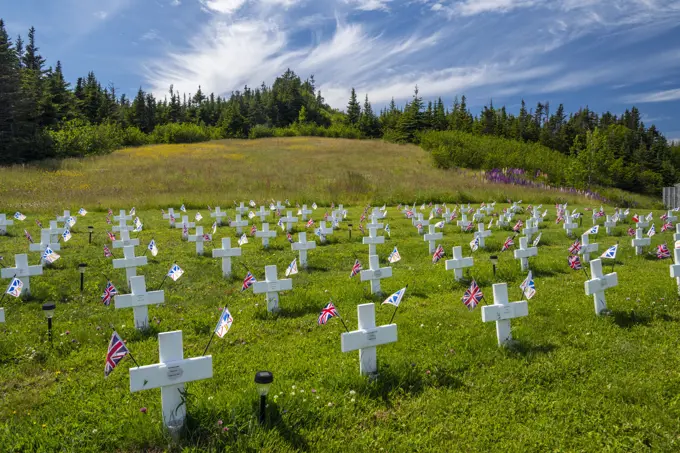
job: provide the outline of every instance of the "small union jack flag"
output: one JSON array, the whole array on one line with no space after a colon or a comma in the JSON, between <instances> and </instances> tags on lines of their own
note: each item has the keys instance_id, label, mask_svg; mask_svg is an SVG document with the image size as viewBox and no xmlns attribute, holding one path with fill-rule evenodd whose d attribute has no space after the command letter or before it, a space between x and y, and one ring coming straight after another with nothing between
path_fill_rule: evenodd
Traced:
<instances>
[{"instance_id":1,"label":"small union jack flag","mask_svg":"<svg viewBox=\"0 0 680 453\"><path fill-rule=\"evenodd\" d=\"M669 214L665 213L661 215L660 218L660 219L665 221L666 220L668 219L668 215Z\"/></svg>"},{"instance_id":2,"label":"small union jack flag","mask_svg":"<svg viewBox=\"0 0 680 453\"><path fill-rule=\"evenodd\" d=\"M432 260L433 264L435 264L441 260L445 253L443 247L440 243L435 251L433 255Z\"/></svg>"},{"instance_id":3,"label":"small union jack flag","mask_svg":"<svg viewBox=\"0 0 680 453\"><path fill-rule=\"evenodd\" d=\"M114 215L113 214L113 212L111 208L108 208L108 214L107 212L108 216Z\"/></svg>"},{"instance_id":4,"label":"small union jack flag","mask_svg":"<svg viewBox=\"0 0 680 453\"><path fill-rule=\"evenodd\" d=\"M310 218L306 225L307 228L311 228L314 224L314 223L313 219Z\"/></svg>"},{"instance_id":5,"label":"small union jack flag","mask_svg":"<svg viewBox=\"0 0 680 453\"><path fill-rule=\"evenodd\" d=\"M520 231L523 226L523 223L520 219L513 228L513 231L518 232Z\"/></svg>"},{"instance_id":6,"label":"small union jack flag","mask_svg":"<svg viewBox=\"0 0 680 453\"><path fill-rule=\"evenodd\" d=\"M251 287L256 281L255 277L253 276L251 272L248 272L243 282L241 291L244 291Z\"/></svg>"},{"instance_id":7,"label":"small union jack flag","mask_svg":"<svg viewBox=\"0 0 680 453\"><path fill-rule=\"evenodd\" d=\"M479 287L474 279L473 279L470 287L466 291L462 299L462 301L466 307L467 306L470 311L474 310L474 309L484 297L480 287Z\"/></svg>"},{"instance_id":8,"label":"small union jack flag","mask_svg":"<svg viewBox=\"0 0 680 453\"><path fill-rule=\"evenodd\" d=\"M507 250L512 246L514 245L514 242L513 237L508 237L503 244L501 252L503 252Z\"/></svg>"},{"instance_id":9,"label":"small union jack flag","mask_svg":"<svg viewBox=\"0 0 680 453\"><path fill-rule=\"evenodd\" d=\"M318 325L325 325L330 318L334 317L339 316L336 308L332 302L329 302L322 310L318 318Z\"/></svg>"},{"instance_id":10,"label":"small union jack flag","mask_svg":"<svg viewBox=\"0 0 680 453\"><path fill-rule=\"evenodd\" d=\"M106 218L107 225L108 223L109 225L112 224L111 218L112 217L108 216Z\"/></svg>"},{"instance_id":11,"label":"small union jack flag","mask_svg":"<svg viewBox=\"0 0 680 453\"><path fill-rule=\"evenodd\" d=\"M662 227L661 232L664 232L668 230L673 228L673 224L669 222L665 222Z\"/></svg>"},{"instance_id":12,"label":"small union jack flag","mask_svg":"<svg viewBox=\"0 0 680 453\"><path fill-rule=\"evenodd\" d=\"M211 241L212 239L210 235L208 234L204 234L203 237L204 241Z\"/></svg>"},{"instance_id":13,"label":"small union jack flag","mask_svg":"<svg viewBox=\"0 0 680 453\"><path fill-rule=\"evenodd\" d=\"M466 232L470 232L471 231L474 229L474 224L471 222L470 222L465 229Z\"/></svg>"},{"instance_id":14,"label":"small union jack flag","mask_svg":"<svg viewBox=\"0 0 680 453\"><path fill-rule=\"evenodd\" d=\"M40 220L38 219L35 220L35 221L38 227L42 229L43 227L43 226Z\"/></svg>"},{"instance_id":15,"label":"small union jack flag","mask_svg":"<svg viewBox=\"0 0 680 453\"><path fill-rule=\"evenodd\" d=\"M353 266L351 271L350 278L351 278L359 274L360 270L362 270L362 266L359 260L355 258L355 262Z\"/></svg>"},{"instance_id":16,"label":"small union jack flag","mask_svg":"<svg viewBox=\"0 0 680 453\"><path fill-rule=\"evenodd\" d=\"M581 270L582 268L581 262L579 256L575 255L573 255L568 257L568 263L570 267L574 270Z\"/></svg>"},{"instance_id":17,"label":"small union jack flag","mask_svg":"<svg viewBox=\"0 0 680 453\"><path fill-rule=\"evenodd\" d=\"M130 353L128 349L118 334L114 331L111 338L108 349L106 357L105 372L105 377L107 377L125 356Z\"/></svg>"},{"instance_id":18,"label":"small union jack flag","mask_svg":"<svg viewBox=\"0 0 680 453\"><path fill-rule=\"evenodd\" d=\"M26 229L24 230L25 236L30 243L32 243L34 242L32 238L32 237L29 232Z\"/></svg>"},{"instance_id":19,"label":"small union jack flag","mask_svg":"<svg viewBox=\"0 0 680 453\"><path fill-rule=\"evenodd\" d=\"M109 248L105 245L104 246L103 250L105 258L109 258L113 256Z\"/></svg>"},{"instance_id":20,"label":"small union jack flag","mask_svg":"<svg viewBox=\"0 0 680 453\"><path fill-rule=\"evenodd\" d=\"M257 229L255 225L254 225L251 227L250 234L251 237L254 236L257 231Z\"/></svg>"},{"instance_id":21,"label":"small union jack flag","mask_svg":"<svg viewBox=\"0 0 680 453\"><path fill-rule=\"evenodd\" d=\"M635 236L635 229L634 229L631 227L629 227L627 231L627 234L630 236Z\"/></svg>"},{"instance_id":22,"label":"small union jack flag","mask_svg":"<svg viewBox=\"0 0 680 453\"><path fill-rule=\"evenodd\" d=\"M666 244L662 244L657 246L657 257L660 259L670 258L671 256L670 250L668 248Z\"/></svg>"},{"instance_id":23,"label":"small union jack flag","mask_svg":"<svg viewBox=\"0 0 680 453\"><path fill-rule=\"evenodd\" d=\"M111 241L115 241L116 239L116 237L114 233L112 232L107 232L108 236Z\"/></svg>"},{"instance_id":24,"label":"small union jack flag","mask_svg":"<svg viewBox=\"0 0 680 453\"><path fill-rule=\"evenodd\" d=\"M287 240L292 244L294 241L292 236L291 233L287 233Z\"/></svg>"},{"instance_id":25,"label":"small union jack flag","mask_svg":"<svg viewBox=\"0 0 680 453\"><path fill-rule=\"evenodd\" d=\"M569 248L569 253L573 255L578 254L578 253L581 249L581 245L579 240L577 239Z\"/></svg>"},{"instance_id":26,"label":"small union jack flag","mask_svg":"<svg viewBox=\"0 0 680 453\"><path fill-rule=\"evenodd\" d=\"M103 294L101 297L102 302L105 306L109 306L113 296L117 294L118 294L117 290L111 281L108 281Z\"/></svg>"}]
</instances>

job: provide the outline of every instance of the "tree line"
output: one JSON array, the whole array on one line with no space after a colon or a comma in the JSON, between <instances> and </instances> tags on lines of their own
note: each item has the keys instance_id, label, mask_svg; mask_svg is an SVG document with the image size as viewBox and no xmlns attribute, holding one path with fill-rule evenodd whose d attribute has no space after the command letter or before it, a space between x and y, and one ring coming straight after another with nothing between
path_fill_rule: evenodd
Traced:
<instances>
[{"instance_id":1,"label":"tree line","mask_svg":"<svg viewBox=\"0 0 680 453\"><path fill-rule=\"evenodd\" d=\"M401 107L393 101L376 113L367 97L360 100L353 88L345 111L334 109L326 103L312 76L304 80L289 69L268 85L234 91L227 97L205 93L198 87L195 93L180 93L171 85L166 95L159 99L140 88L133 99L118 93L114 85L103 86L92 71L72 85L65 79L61 63L48 67L36 44L36 31L32 27L25 38L10 38L0 18L0 160L2 164L23 163L43 159L106 153L121 147L157 143L182 143L225 138L255 138L273 136L308 135L354 138L378 138L398 142L420 143L424 133L428 133L427 150L452 143L488 143L473 140L445 139L446 135L431 132L445 132L502 138L507 143L519 142L538 145L566 157L564 173L575 187L612 186L631 191L657 194L661 186L675 184L680 168L680 146L670 144L655 126L645 126L638 108L632 107L619 116L608 112L599 114L585 107L568 114L561 103L554 111L546 101L528 109L523 100L517 115L488 103L477 115L470 112L464 95L447 107L441 98L425 102L416 88L411 100Z\"/></svg>"}]
</instances>

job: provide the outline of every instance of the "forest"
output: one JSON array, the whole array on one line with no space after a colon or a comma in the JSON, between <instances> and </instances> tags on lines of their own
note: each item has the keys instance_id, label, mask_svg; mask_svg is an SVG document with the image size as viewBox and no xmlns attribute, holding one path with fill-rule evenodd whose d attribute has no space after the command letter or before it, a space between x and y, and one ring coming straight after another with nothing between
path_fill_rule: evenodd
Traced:
<instances>
[{"instance_id":1,"label":"forest","mask_svg":"<svg viewBox=\"0 0 680 453\"><path fill-rule=\"evenodd\" d=\"M374 110L368 97L360 99L352 88L345 111L334 109L326 103L313 76L303 79L289 69L267 86L264 82L256 88L247 86L226 96L204 93L199 85L195 93L179 93L171 85L162 100L140 88L134 98L118 93L114 85L103 86L93 71L71 83L65 79L61 62L49 68L37 45L36 30L32 27L25 37L10 38L0 18L0 164L19 164L48 159L85 156L107 153L123 147L157 143L186 143L217 139L304 135L385 140L401 143L417 143L432 154L435 165L442 167L463 167L489 169L515 166L520 160L526 168L550 176L549 180L587 189L603 185L658 196L663 186L675 184L680 168L680 144L671 144L655 126L643 124L639 110L634 106L619 115L609 112L597 113L585 107L569 114L561 104L554 108L547 102L529 108L523 101L517 115L490 103L475 113L471 112L463 95L447 106L441 98L425 101L416 86L410 101L403 105L393 102L378 111Z\"/></svg>"}]
</instances>

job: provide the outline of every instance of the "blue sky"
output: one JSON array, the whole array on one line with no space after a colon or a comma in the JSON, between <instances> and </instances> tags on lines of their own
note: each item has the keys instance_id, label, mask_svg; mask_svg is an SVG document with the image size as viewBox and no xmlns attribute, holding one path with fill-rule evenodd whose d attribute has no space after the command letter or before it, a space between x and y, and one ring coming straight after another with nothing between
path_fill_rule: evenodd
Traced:
<instances>
[{"instance_id":1,"label":"blue sky","mask_svg":"<svg viewBox=\"0 0 680 453\"><path fill-rule=\"evenodd\" d=\"M51 66L60 58L70 82L92 70L104 84L114 83L119 92L134 94L139 86L163 97L171 83L182 92L193 93L200 84L204 91L227 94L246 85L269 84L289 66L303 77L313 74L324 97L334 107L345 108L351 86L361 95L367 93L376 107L387 104L393 96L399 104L410 98L417 83L425 99L441 96L449 105L455 96L465 94L474 113L491 100L516 112L522 97L532 107L539 101L549 101L553 110L561 102L570 112L588 104L593 110L619 113L634 104L642 110L644 122L656 124L668 138L680 140L680 0L186 0L23 0L4 3L1 14L12 37L35 25L39 47Z\"/></svg>"}]
</instances>

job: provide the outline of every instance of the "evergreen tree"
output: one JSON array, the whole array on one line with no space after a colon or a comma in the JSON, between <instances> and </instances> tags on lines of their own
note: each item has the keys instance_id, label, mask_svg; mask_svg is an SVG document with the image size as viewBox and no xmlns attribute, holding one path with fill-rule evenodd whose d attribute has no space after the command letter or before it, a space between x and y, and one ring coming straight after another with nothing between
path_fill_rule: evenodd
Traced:
<instances>
[{"instance_id":1,"label":"evergreen tree","mask_svg":"<svg viewBox=\"0 0 680 453\"><path fill-rule=\"evenodd\" d=\"M354 88L352 88L351 91L350 99L348 103L347 112L347 116L348 122L352 125L358 125L361 115L361 110L360 105L357 99L356 93Z\"/></svg>"}]
</instances>

